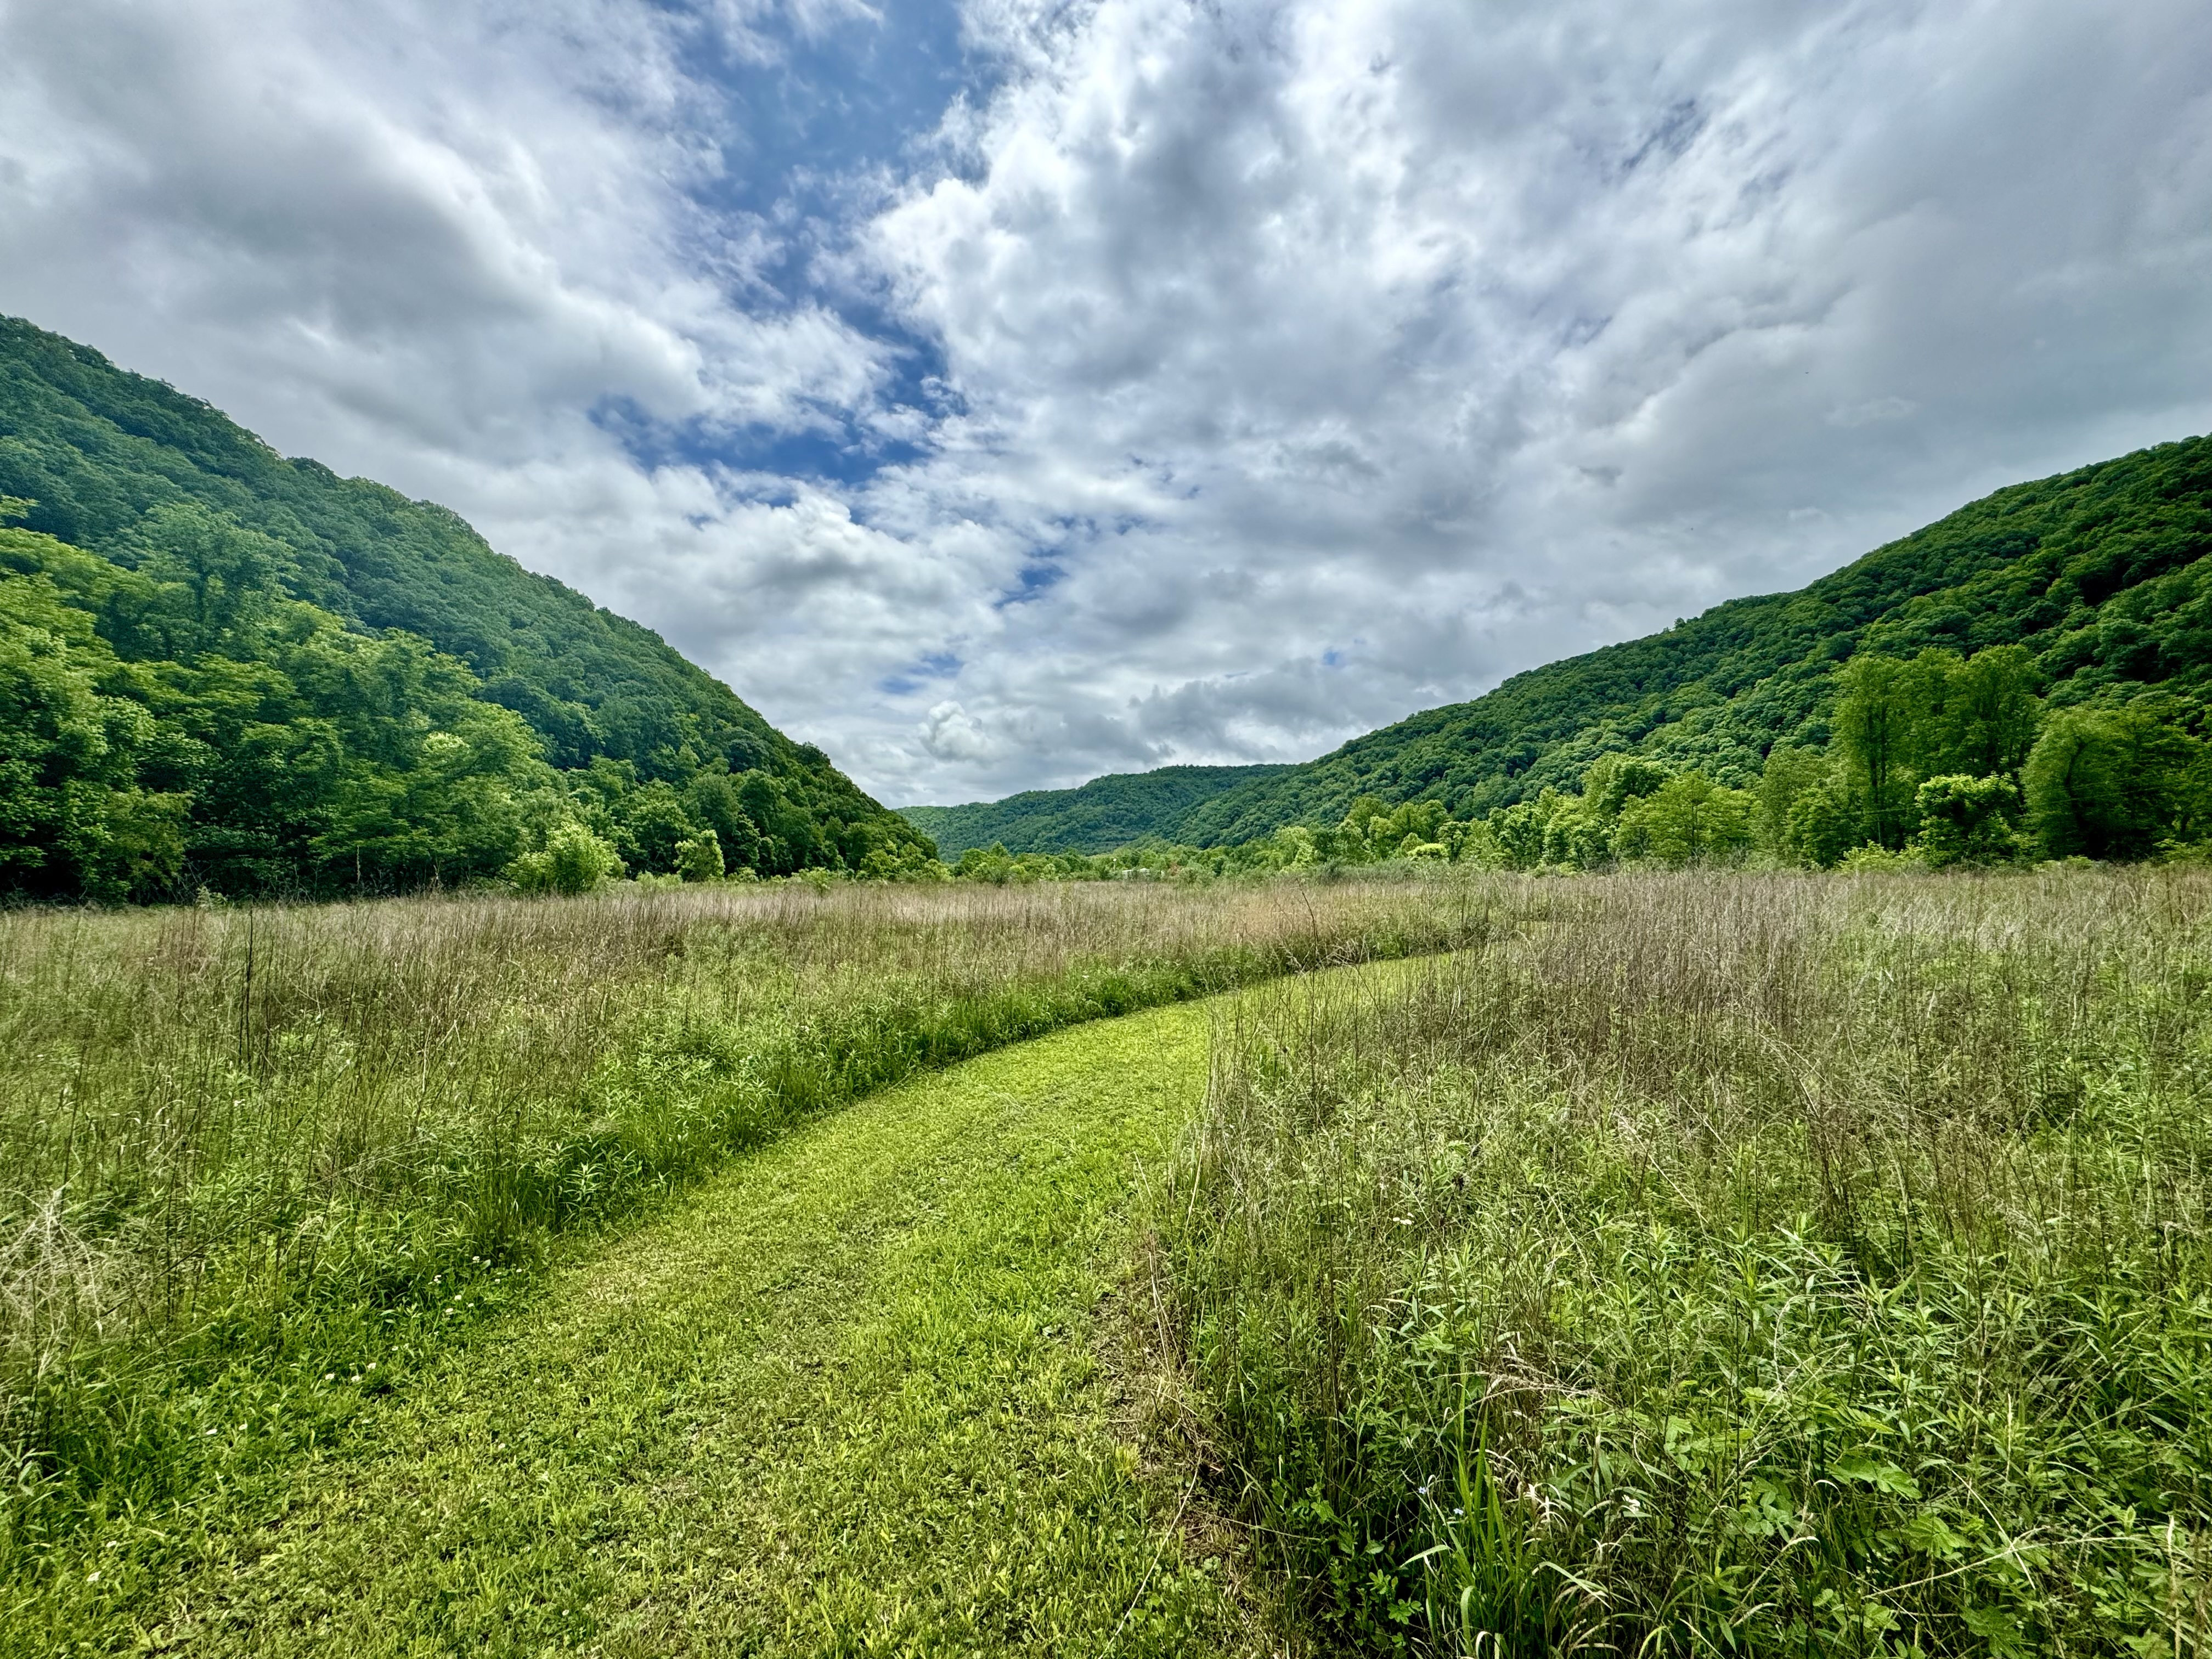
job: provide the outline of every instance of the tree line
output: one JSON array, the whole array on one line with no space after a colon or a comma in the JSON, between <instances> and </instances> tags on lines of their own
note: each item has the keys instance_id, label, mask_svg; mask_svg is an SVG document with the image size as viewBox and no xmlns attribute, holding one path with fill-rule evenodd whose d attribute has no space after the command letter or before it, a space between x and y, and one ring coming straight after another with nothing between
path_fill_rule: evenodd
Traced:
<instances>
[{"instance_id":1,"label":"tree line","mask_svg":"<svg viewBox=\"0 0 2212 1659\"><path fill-rule=\"evenodd\" d=\"M114 556L97 556L23 528L0 528L0 892L28 898L161 899L198 893L330 896L491 882L579 891L617 873L773 876L814 869L890 877L929 863L934 849L910 828L857 793L849 817L805 793L805 781L688 753L676 777L644 775L636 762L602 755L565 770L549 763L546 740L522 714L492 700L470 665L404 629L365 630L293 593L293 549L198 502L182 500L146 513ZM29 502L0 497L0 518L22 518Z\"/></svg>"},{"instance_id":2,"label":"tree line","mask_svg":"<svg viewBox=\"0 0 2212 1659\"><path fill-rule=\"evenodd\" d=\"M1774 744L1831 749L1838 665L1870 655L1910 661L1930 647L1976 659L1995 647L2019 646L2033 655L2033 683L2051 708L2113 707L2160 696L2212 696L2212 438L2192 438L1995 492L1795 592L1734 599L1658 633L1532 669L1472 702L1424 710L1317 759L1224 791L1182 815L1164 838L1194 845L1230 845L1265 836L1283 823L1334 824L1358 795L1442 800L1460 820L1475 820L1550 788L1571 795L1601 753L1625 750L1740 787L1753 782ZM1894 818L1911 803L1884 799L1881 843L1895 842ZM1993 768L1962 762L1956 770L1986 777Z\"/></svg>"},{"instance_id":3,"label":"tree line","mask_svg":"<svg viewBox=\"0 0 2212 1659\"><path fill-rule=\"evenodd\" d=\"M22 528L0 528L0 893L118 901L216 893L349 894L502 881L525 890L583 891L622 874L703 881L822 872L880 878L1056 879L1349 866L1422 859L1522 870L1765 860L1814 867L1903 858L1936 867L2062 858L2141 860L2202 844L2212 835L2212 765L2200 699L2181 690L2142 689L2108 702L2079 674L2042 694L2039 661L2021 645L1853 654L1828 677L1825 738L1817 718L1770 748L1756 776L1718 777L1676 757L1615 748L1586 764L1576 792L1547 785L1532 798L1458 818L1440 800L1358 794L1334 823L1289 825L1236 844L1203 848L1148 842L1104 856L971 848L950 869L912 827L878 809L844 814L806 796L801 781L710 754L672 778L606 754L559 769L529 720L492 698L468 664L404 629L366 630L295 595L289 547L189 500L148 512L118 555L99 556ZM0 498L0 516L21 517L27 503Z\"/></svg>"},{"instance_id":4,"label":"tree line","mask_svg":"<svg viewBox=\"0 0 2212 1659\"><path fill-rule=\"evenodd\" d=\"M1436 799L1393 804L1377 794L1360 794L1333 826L1291 825L1230 847L1151 845L1097 858L970 848L956 873L980 880L1103 878L1138 872L1219 874L1427 860L1521 870L1724 864L1754 859L1808 868L1904 861L1936 868L2075 858L2132 861L2201 849L2212 841L2212 746L2199 735L2205 710L2193 696L2157 692L2124 703L2052 706L2038 692L2035 659L2021 646L2006 644L1967 655L1936 647L1904 657L1864 653L1834 670L1826 744L1777 743L1756 777L1732 787L1697 768L1626 750L1603 753L1585 768L1578 793L1546 787L1533 798L1461 820Z\"/></svg>"}]
</instances>

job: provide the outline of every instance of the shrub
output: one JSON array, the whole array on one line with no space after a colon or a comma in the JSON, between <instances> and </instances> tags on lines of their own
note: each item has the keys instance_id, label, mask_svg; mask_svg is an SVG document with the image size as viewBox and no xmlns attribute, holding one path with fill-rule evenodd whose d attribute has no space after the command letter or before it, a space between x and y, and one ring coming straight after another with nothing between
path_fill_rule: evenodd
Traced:
<instances>
[{"instance_id":1,"label":"shrub","mask_svg":"<svg viewBox=\"0 0 2212 1659\"><path fill-rule=\"evenodd\" d=\"M721 879L726 869L723 852L717 834L711 828L678 843L675 850L676 871L686 883L709 883Z\"/></svg>"},{"instance_id":2,"label":"shrub","mask_svg":"<svg viewBox=\"0 0 2212 1659\"><path fill-rule=\"evenodd\" d=\"M623 873L624 866L612 847L580 822L569 818L549 833L544 849L520 856L507 867L507 878L521 892L578 896L593 891L608 879Z\"/></svg>"},{"instance_id":3,"label":"shrub","mask_svg":"<svg viewBox=\"0 0 2212 1659\"><path fill-rule=\"evenodd\" d=\"M2012 823L2021 804L2018 789L2008 777L1945 775L1929 778L1919 785L1914 805L1921 825L1911 846L1931 868L1957 864L1990 865L2017 857L2021 844Z\"/></svg>"}]
</instances>

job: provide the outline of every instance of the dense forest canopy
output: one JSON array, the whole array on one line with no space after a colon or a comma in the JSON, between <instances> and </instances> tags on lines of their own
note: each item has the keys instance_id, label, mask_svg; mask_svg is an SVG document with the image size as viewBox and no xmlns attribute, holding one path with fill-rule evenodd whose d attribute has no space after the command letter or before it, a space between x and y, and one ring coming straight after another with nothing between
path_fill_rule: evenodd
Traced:
<instances>
[{"instance_id":1,"label":"dense forest canopy","mask_svg":"<svg viewBox=\"0 0 2212 1659\"><path fill-rule=\"evenodd\" d=\"M1765 856L1815 866L1871 857L1984 864L2030 857L2141 858L2211 840L2212 438L2177 442L1992 495L1794 593L1735 600L1659 634L1521 674L1480 699L1420 714L1301 766L1174 767L995 802L889 812L651 633L495 552L453 513L275 453L210 408L27 324L0 319L0 895L118 899L222 893L349 893L487 880L579 890L622 871L697 879L818 869L880 876L935 872L933 833L970 878L1001 879L1436 859L1559 869Z\"/></svg>"},{"instance_id":2,"label":"dense forest canopy","mask_svg":"<svg viewBox=\"0 0 2212 1659\"><path fill-rule=\"evenodd\" d=\"M1190 802L1177 821L1151 825L1152 862L1224 868L1410 856L1467 858L1526 867L1735 856L1756 849L1794 862L1827 865L1863 849L1943 861L2048 855L2131 858L2206 839L2206 704L2212 647L2212 440L2199 437L1996 493L1794 593L1735 600L1662 633L1528 672L1474 702L1426 711L1304 765L1265 770ZM1085 792L1014 797L1023 810L994 823L1003 853L967 855L981 870L1067 849L1026 837ZM1104 781L1134 795L1144 779ZM990 808L958 808L983 824Z\"/></svg>"},{"instance_id":3,"label":"dense forest canopy","mask_svg":"<svg viewBox=\"0 0 2212 1659\"><path fill-rule=\"evenodd\" d=\"M1174 765L1144 773L1107 775L1071 790L1026 792L994 802L950 806L916 805L900 809L903 816L935 841L945 858L956 858L969 849L1001 843L1024 852L1101 854L1146 840L1175 840L1196 807L1233 787L1291 770L1283 765L1218 766Z\"/></svg>"},{"instance_id":4,"label":"dense forest canopy","mask_svg":"<svg viewBox=\"0 0 2212 1659\"><path fill-rule=\"evenodd\" d=\"M34 896L159 897L205 889L228 893L386 890L495 877L569 885L582 870L894 872L929 861L927 838L864 794L811 746L795 744L656 635L496 553L450 511L272 451L211 408L23 322L0 319L0 891Z\"/></svg>"},{"instance_id":5,"label":"dense forest canopy","mask_svg":"<svg viewBox=\"0 0 2212 1659\"><path fill-rule=\"evenodd\" d=\"M1752 783L1775 744L1826 748L1836 692L1832 670L1859 652L1907 659L1930 647L1969 654L1991 646L2020 645L2030 653L2038 688L2053 707L2121 706L2156 692L2192 702L2205 690L2212 652L2212 439L2194 438L1996 492L1795 592L1731 601L1664 632L1519 674L1482 698L1425 712L1349 743L1328 756L1202 803L1178 829L1178 840L1238 843L1287 824L1334 825L1363 794L1395 803L1435 798L1462 820L1537 797L1544 788L1571 789L1600 754L1629 751L1739 787Z\"/></svg>"}]
</instances>

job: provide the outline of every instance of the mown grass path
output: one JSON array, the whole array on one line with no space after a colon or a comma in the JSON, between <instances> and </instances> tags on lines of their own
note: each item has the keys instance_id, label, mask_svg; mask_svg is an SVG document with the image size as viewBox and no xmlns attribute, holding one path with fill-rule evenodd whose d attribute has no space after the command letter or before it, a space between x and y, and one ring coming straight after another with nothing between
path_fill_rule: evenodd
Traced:
<instances>
[{"instance_id":1,"label":"mown grass path","mask_svg":"<svg viewBox=\"0 0 2212 1659\"><path fill-rule=\"evenodd\" d=\"M1109 1366L1100 1358L1130 1242L1128 1200L1135 1163L1164 1151L1203 1091L1209 1014L1200 1004L1085 1026L985 1057L842 1109L744 1160L679 1207L561 1274L532 1308L365 1416L345 1443L292 1471L256 1526L222 1534L179 1580L94 1610L96 1586L78 1606L106 1637L190 1652L392 1654L1230 1653L1248 1645L1218 1569L1191 1559L1172 1525L1179 1490L1117 1445Z\"/></svg>"}]
</instances>

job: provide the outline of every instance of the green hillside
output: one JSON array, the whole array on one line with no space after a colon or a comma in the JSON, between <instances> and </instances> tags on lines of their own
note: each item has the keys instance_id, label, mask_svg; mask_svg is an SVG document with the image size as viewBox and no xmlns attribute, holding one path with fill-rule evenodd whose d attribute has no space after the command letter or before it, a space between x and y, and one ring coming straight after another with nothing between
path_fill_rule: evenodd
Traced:
<instances>
[{"instance_id":1,"label":"green hillside","mask_svg":"<svg viewBox=\"0 0 2212 1659\"><path fill-rule=\"evenodd\" d=\"M1073 790L1024 792L998 801L952 806L918 805L900 809L904 817L935 841L945 858L952 860L969 848L1002 844L1013 852L1098 854L1146 840L1182 841L1184 824L1194 811L1231 789L1272 778L1292 769L1280 765L1217 766L1176 765L1144 773L1103 775Z\"/></svg>"},{"instance_id":2,"label":"green hillside","mask_svg":"<svg viewBox=\"0 0 2212 1659\"><path fill-rule=\"evenodd\" d=\"M1325 757L1242 784L1194 807L1178 833L1189 844L1237 845L1294 823L1319 830L1337 824L1362 796L1395 804L1436 799L1464 821L1553 789L1572 792L1599 755L1626 750L1741 788L1759 781L1765 757L1780 743L1815 750L1827 745L1839 664L1856 654L1907 659L1929 648L1966 654L2009 644L2029 653L2036 686L2050 709L2159 700L2165 719L2193 727L2212 664L2212 441L2197 437L1995 493L1795 592L1731 601L1664 632L1522 673L1476 701L1432 709L1350 742Z\"/></svg>"},{"instance_id":3,"label":"green hillside","mask_svg":"<svg viewBox=\"0 0 2212 1659\"><path fill-rule=\"evenodd\" d=\"M811 866L890 869L927 859L926 839L844 778L817 748L793 743L655 635L495 552L452 511L274 451L210 407L26 322L0 319L0 495L15 528L0 534L0 892L150 896L208 885L220 891L385 890L487 876L581 824L639 870L665 870L710 830L721 862L770 873Z\"/></svg>"}]
</instances>

